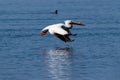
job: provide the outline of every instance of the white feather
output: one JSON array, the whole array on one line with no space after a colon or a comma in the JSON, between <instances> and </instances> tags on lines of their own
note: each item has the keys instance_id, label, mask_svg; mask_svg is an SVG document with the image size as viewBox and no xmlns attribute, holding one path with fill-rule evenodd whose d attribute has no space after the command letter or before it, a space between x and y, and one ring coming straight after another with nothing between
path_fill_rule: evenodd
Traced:
<instances>
[{"instance_id":1,"label":"white feather","mask_svg":"<svg viewBox=\"0 0 120 80\"><path fill-rule=\"evenodd\" d=\"M49 33L53 35L55 34L53 33L57 33L63 35L68 34L68 32L61 27L66 25L63 24L61 23L57 24L50 25L46 27L41 31L43 31L48 29Z\"/></svg>"}]
</instances>

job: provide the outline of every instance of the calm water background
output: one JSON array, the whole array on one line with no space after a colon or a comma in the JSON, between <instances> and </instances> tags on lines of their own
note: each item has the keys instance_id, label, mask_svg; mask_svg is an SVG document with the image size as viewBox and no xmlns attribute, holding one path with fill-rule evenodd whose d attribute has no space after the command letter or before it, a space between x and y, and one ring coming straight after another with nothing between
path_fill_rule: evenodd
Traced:
<instances>
[{"instance_id":1,"label":"calm water background","mask_svg":"<svg viewBox=\"0 0 120 80\"><path fill-rule=\"evenodd\" d=\"M61 0L56 0L52 1L44 0L0 0L0 80L120 80L120 1L118 0ZM87 26L81 27L75 26L72 30L73 33L77 33L77 36L71 38L76 40L73 42L65 43L54 37L48 34L44 38L39 35L40 30L47 25L62 22L67 19L71 19L76 21L80 21L84 22ZM57 9L59 14L52 14Z\"/></svg>"}]
</instances>

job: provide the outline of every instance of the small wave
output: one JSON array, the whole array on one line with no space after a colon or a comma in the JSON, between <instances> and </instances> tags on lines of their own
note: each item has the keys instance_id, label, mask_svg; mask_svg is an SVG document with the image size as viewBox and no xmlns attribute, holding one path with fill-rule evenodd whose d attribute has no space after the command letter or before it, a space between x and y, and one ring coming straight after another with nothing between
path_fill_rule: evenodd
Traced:
<instances>
[{"instance_id":1,"label":"small wave","mask_svg":"<svg viewBox=\"0 0 120 80\"><path fill-rule=\"evenodd\" d=\"M15 38L26 37L30 37L39 35L39 33L40 29L0 29L0 37L6 37Z\"/></svg>"},{"instance_id":2,"label":"small wave","mask_svg":"<svg viewBox=\"0 0 120 80\"><path fill-rule=\"evenodd\" d=\"M95 36L111 36L109 35L114 36L120 36L120 32L112 32L106 33L108 32L104 33L99 33L95 32L97 33L80 33L80 35L78 36L82 37Z\"/></svg>"}]
</instances>

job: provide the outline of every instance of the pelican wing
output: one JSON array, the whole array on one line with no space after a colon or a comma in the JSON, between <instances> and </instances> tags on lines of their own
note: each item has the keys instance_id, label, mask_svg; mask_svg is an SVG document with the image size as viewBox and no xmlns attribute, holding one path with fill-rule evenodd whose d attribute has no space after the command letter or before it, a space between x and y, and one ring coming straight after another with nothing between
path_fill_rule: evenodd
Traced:
<instances>
[{"instance_id":1,"label":"pelican wing","mask_svg":"<svg viewBox=\"0 0 120 80\"><path fill-rule=\"evenodd\" d=\"M54 33L55 36L65 42L71 41L71 38L70 40L69 35L63 35L56 33Z\"/></svg>"}]
</instances>

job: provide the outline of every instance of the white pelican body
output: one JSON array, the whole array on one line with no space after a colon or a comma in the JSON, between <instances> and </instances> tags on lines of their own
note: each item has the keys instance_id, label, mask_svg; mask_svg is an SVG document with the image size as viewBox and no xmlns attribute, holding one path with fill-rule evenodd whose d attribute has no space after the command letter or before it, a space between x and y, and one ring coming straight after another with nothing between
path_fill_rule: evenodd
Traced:
<instances>
[{"instance_id":1,"label":"white pelican body","mask_svg":"<svg viewBox=\"0 0 120 80\"><path fill-rule=\"evenodd\" d=\"M46 27L41 31L48 30L50 34L54 35L54 33L58 33L62 35L68 34L68 32L61 27L65 25L61 23L57 24L54 24Z\"/></svg>"},{"instance_id":2,"label":"white pelican body","mask_svg":"<svg viewBox=\"0 0 120 80\"><path fill-rule=\"evenodd\" d=\"M65 23L65 24L60 23L51 25L48 26L43 29L40 34L41 34L42 37L44 35L49 31L50 34L54 35L60 39L65 42L71 41L71 39L69 37L71 34L69 30L70 29L72 28L72 24L83 25L81 22L74 22L70 20L66 20Z\"/></svg>"}]
</instances>

